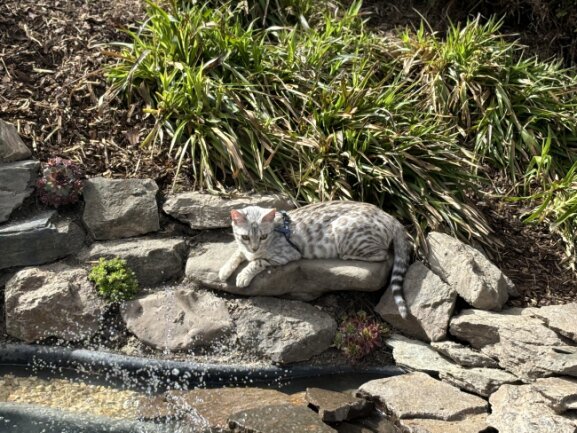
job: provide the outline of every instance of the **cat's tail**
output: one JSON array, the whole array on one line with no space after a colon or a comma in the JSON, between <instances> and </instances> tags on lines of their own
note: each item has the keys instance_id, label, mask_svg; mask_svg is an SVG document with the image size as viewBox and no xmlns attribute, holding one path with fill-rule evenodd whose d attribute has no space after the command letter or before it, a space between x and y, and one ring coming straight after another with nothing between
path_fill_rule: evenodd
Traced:
<instances>
[{"instance_id":1,"label":"cat's tail","mask_svg":"<svg viewBox=\"0 0 577 433\"><path fill-rule=\"evenodd\" d=\"M403 284L407 271L409 267L411 251L411 245L402 225L396 232L393 239L394 253L394 262L391 274L390 287L394 301L402 318L406 319L408 315L408 309L403 294Z\"/></svg>"}]
</instances>

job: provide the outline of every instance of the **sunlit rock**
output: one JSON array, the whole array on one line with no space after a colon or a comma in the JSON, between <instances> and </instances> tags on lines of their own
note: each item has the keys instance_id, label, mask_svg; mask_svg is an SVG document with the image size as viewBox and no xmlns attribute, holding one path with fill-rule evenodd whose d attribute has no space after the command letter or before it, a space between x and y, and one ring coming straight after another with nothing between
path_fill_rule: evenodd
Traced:
<instances>
[{"instance_id":1,"label":"sunlit rock","mask_svg":"<svg viewBox=\"0 0 577 433\"><path fill-rule=\"evenodd\" d=\"M7 162L11 162L23 160L28 158L31 156L31 152L21 139L17 131L15 126L0 119L0 163Z\"/></svg>"}]
</instances>

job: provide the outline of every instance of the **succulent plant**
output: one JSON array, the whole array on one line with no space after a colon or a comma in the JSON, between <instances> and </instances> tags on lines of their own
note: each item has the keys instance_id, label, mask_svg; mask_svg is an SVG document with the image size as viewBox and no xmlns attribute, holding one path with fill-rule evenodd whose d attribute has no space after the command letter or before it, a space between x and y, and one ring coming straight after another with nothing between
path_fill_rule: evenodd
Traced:
<instances>
[{"instance_id":1,"label":"succulent plant","mask_svg":"<svg viewBox=\"0 0 577 433\"><path fill-rule=\"evenodd\" d=\"M138 282L134 273L127 265L126 260L119 258L108 259L100 258L98 263L92 268L89 274L88 279L93 282L99 295L113 302L117 302L132 299L140 290Z\"/></svg>"},{"instance_id":2,"label":"succulent plant","mask_svg":"<svg viewBox=\"0 0 577 433\"><path fill-rule=\"evenodd\" d=\"M36 183L38 197L42 203L55 207L74 203L78 201L84 187L85 177L83 171L77 164L70 160L57 157L48 160L44 165L42 176Z\"/></svg>"},{"instance_id":3,"label":"succulent plant","mask_svg":"<svg viewBox=\"0 0 577 433\"><path fill-rule=\"evenodd\" d=\"M385 325L370 317L365 311L361 310L344 318L340 325L335 338L335 346L342 351L347 358L354 361L358 361L382 345L383 337L388 333L388 329Z\"/></svg>"}]
</instances>

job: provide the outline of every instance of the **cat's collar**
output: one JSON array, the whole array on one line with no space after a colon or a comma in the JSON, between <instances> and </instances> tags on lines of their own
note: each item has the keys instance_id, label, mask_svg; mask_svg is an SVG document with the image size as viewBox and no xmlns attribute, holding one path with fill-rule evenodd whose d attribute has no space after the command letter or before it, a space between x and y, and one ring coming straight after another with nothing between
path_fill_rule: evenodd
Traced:
<instances>
[{"instance_id":1,"label":"cat's collar","mask_svg":"<svg viewBox=\"0 0 577 433\"><path fill-rule=\"evenodd\" d=\"M279 212L283 218L283 226L275 227L273 231L283 234L288 243L295 249L300 253L299 249L290 239L292 231L290 227L291 221L290 217L286 211L279 211Z\"/></svg>"}]
</instances>

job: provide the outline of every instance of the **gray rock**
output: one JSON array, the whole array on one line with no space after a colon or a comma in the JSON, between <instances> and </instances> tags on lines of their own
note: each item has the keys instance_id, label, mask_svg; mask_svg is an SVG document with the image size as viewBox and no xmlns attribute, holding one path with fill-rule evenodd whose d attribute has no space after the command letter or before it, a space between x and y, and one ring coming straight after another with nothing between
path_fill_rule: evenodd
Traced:
<instances>
[{"instance_id":1,"label":"gray rock","mask_svg":"<svg viewBox=\"0 0 577 433\"><path fill-rule=\"evenodd\" d=\"M246 410L231 415L229 419L229 425L233 433L293 433L297 432L316 433L336 433L336 430L323 423L313 411L305 407L292 405L270 405Z\"/></svg>"},{"instance_id":2,"label":"gray rock","mask_svg":"<svg viewBox=\"0 0 577 433\"><path fill-rule=\"evenodd\" d=\"M183 275L185 257L188 251L185 240L181 238L154 238L141 237L133 239L98 242L83 250L78 256L81 261L95 261L102 257L109 259L115 257L119 257L126 260L129 267L134 271L141 286L146 287L154 286L166 281L178 278Z\"/></svg>"},{"instance_id":3,"label":"gray rock","mask_svg":"<svg viewBox=\"0 0 577 433\"><path fill-rule=\"evenodd\" d=\"M522 310L522 314L542 319L547 326L561 335L574 341L577 342L577 303L568 303L570 304L545 306L540 308L526 308Z\"/></svg>"},{"instance_id":4,"label":"gray rock","mask_svg":"<svg viewBox=\"0 0 577 433\"><path fill-rule=\"evenodd\" d=\"M60 263L56 263L47 266L27 268L16 273L6 284L6 301L5 305L7 334L30 343L50 337L57 337L69 341L76 341L88 338L97 332L101 323L102 316L106 308L106 303L98 297L94 288L87 278L87 271L82 268L76 268Z\"/></svg>"},{"instance_id":5,"label":"gray rock","mask_svg":"<svg viewBox=\"0 0 577 433\"><path fill-rule=\"evenodd\" d=\"M386 409L388 413L401 420L418 418L449 421L454 420L461 420L470 415L483 414L487 412L487 402L481 398L463 392L452 386L432 378L426 373L417 372L404 375L370 381L362 385L356 395L378 400Z\"/></svg>"},{"instance_id":6,"label":"gray rock","mask_svg":"<svg viewBox=\"0 0 577 433\"><path fill-rule=\"evenodd\" d=\"M396 335L386 341L387 345L393 348L393 354L396 364L414 370L422 371L436 374L445 382L464 390L486 397L505 383L515 383L520 380L512 374L502 370L493 368L465 368L444 358L428 345L419 341L408 339L399 335Z\"/></svg>"},{"instance_id":7,"label":"gray rock","mask_svg":"<svg viewBox=\"0 0 577 433\"><path fill-rule=\"evenodd\" d=\"M459 295L475 308L487 310L500 310L507 300L510 282L501 271L476 249L465 244L453 237L437 232L431 232L427 237L429 248L427 259L432 270L457 291Z\"/></svg>"},{"instance_id":8,"label":"gray rock","mask_svg":"<svg viewBox=\"0 0 577 433\"><path fill-rule=\"evenodd\" d=\"M564 375L577 376L577 347L568 345L553 331L544 325L540 319L524 315L521 310L509 310L503 313L498 313L475 310L465 310L452 319L450 325L450 333L461 340L466 341L473 347L480 350L487 355L498 360L500 366L510 372L526 380L557 375Z\"/></svg>"},{"instance_id":9,"label":"gray rock","mask_svg":"<svg viewBox=\"0 0 577 433\"><path fill-rule=\"evenodd\" d=\"M347 422L340 423L335 427L339 433L398 433L398 430L390 420L376 411L375 411L370 415Z\"/></svg>"},{"instance_id":10,"label":"gray rock","mask_svg":"<svg viewBox=\"0 0 577 433\"><path fill-rule=\"evenodd\" d=\"M70 220L59 217L56 211L45 211L26 220L7 224L0 227L0 244L2 248L2 254L0 254L0 269L18 266L26 266L44 264L78 252L84 245L85 234L79 226Z\"/></svg>"},{"instance_id":11,"label":"gray rock","mask_svg":"<svg viewBox=\"0 0 577 433\"><path fill-rule=\"evenodd\" d=\"M468 416L462 420L452 421L448 421L425 419L402 420L401 423L404 428L406 433L489 433L486 414Z\"/></svg>"},{"instance_id":12,"label":"gray rock","mask_svg":"<svg viewBox=\"0 0 577 433\"><path fill-rule=\"evenodd\" d=\"M11 162L23 160L28 158L31 156L31 152L21 139L17 131L15 126L0 119L0 163L5 162ZM0 185L2 185L1 181Z\"/></svg>"},{"instance_id":13,"label":"gray rock","mask_svg":"<svg viewBox=\"0 0 577 433\"><path fill-rule=\"evenodd\" d=\"M233 314L236 326L237 337L240 345L252 353L268 357L274 362L282 364L307 360L329 348L332 344L336 333L336 322L332 317L310 305L299 301L292 301L273 298L257 297L238 301L238 305Z\"/></svg>"},{"instance_id":14,"label":"gray rock","mask_svg":"<svg viewBox=\"0 0 577 433\"><path fill-rule=\"evenodd\" d=\"M38 161L27 160L23 161L7 163L0 163L0 223L8 220L11 213L22 204L25 199L32 194L40 165Z\"/></svg>"},{"instance_id":15,"label":"gray rock","mask_svg":"<svg viewBox=\"0 0 577 433\"><path fill-rule=\"evenodd\" d=\"M356 418L367 415L373 410L373 403L366 400L343 393L319 388L307 388L305 397L309 404L318 410L319 415L324 422L339 422Z\"/></svg>"},{"instance_id":16,"label":"gray rock","mask_svg":"<svg viewBox=\"0 0 577 433\"><path fill-rule=\"evenodd\" d=\"M457 296L456 291L443 282L440 278L420 262L415 262L410 267L406 275L403 287L404 296L411 315L406 319L401 318L391 292L387 290L374 310L391 325L405 334L427 341L437 341L446 337L448 326L455 304Z\"/></svg>"},{"instance_id":17,"label":"gray rock","mask_svg":"<svg viewBox=\"0 0 577 433\"><path fill-rule=\"evenodd\" d=\"M574 404L577 400L577 381L560 378L548 378L546 379L539 379L533 384L517 386L511 385L504 385L490 397L492 412L488 419L488 424L497 429L501 433L575 433L577 429L577 420L567 412L575 408Z\"/></svg>"},{"instance_id":18,"label":"gray rock","mask_svg":"<svg viewBox=\"0 0 577 433\"><path fill-rule=\"evenodd\" d=\"M224 283L218 277L218 271L236 249L236 245L231 235L209 234L199 238L200 244L192 249L186 265L186 277L203 287L226 291L230 293L252 296L282 296L305 301L309 301L315 299L324 293L335 291L378 291L386 285L387 278L392 266L392 260L374 263L358 261L328 260L299 260L280 267L272 267L257 275L247 288L238 288L234 283L237 274L243 266Z\"/></svg>"},{"instance_id":19,"label":"gray rock","mask_svg":"<svg viewBox=\"0 0 577 433\"><path fill-rule=\"evenodd\" d=\"M97 240L106 240L130 237L141 235L159 230L159 215L156 200L156 195L158 188L155 182L149 179L117 179L93 178L86 182L83 193L85 204L83 216L83 221L91 235Z\"/></svg>"},{"instance_id":20,"label":"gray rock","mask_svg":"<svg viewBox=\"0 0 577 433\"><path fill-rule=\"evenodd\" d=\"M231 330L232 324L225 301L208 292L197 292L191 289L177 288L157 292L136 300L127 302L123 305L121 313L127 327L138 339L146 344L158 349L176 351L214 344Z\"/></svg>"},{"instance_id":21,"label":"gray rock","mask_svg":"<svg viewBox=\"0 0 577 433\"><path fill-rule=\"evenodd\" d=\"M163 206L163 211L175 218L189 225L193 229L204 229L223 228L231 226L230 211L234 209L243 208L247 206L259 206L267 208L275 208L278 210L289 210L295 207L288 197L276 194L270 195L265 195L257 194L229 199L210 194L195 192L185 192L168 197Z\"/></svg>"},{"instance_id":22,"label":"gray rock","mask_svg":"<svg viewBox=\"0 0 577 433\"><path fill-rule=\"evenodd\" d=\"M464 367L479 367L498 368L499 366L496 360L482 353L464 345L451 341L432 342L431 345L436 351L449 358L456 363Z\"/></svg>"}]
</instances>

